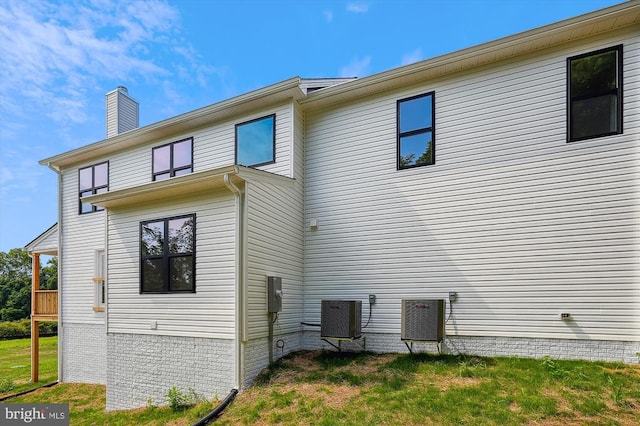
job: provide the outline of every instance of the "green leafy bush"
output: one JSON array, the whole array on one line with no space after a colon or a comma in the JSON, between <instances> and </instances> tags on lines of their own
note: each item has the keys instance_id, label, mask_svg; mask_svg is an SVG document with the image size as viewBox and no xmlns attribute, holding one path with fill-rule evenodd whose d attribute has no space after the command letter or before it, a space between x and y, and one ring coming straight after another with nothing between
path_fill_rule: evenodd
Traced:
<instances>
[{"instance_id":1,"label":"green leafy bush","mask_svg":"<svg viewBox=\"0 0 640 426\"><path fill-rule=\"evenodd\" d=\"M30 332L31 322L28 318L16 321L10 321L0 322L0 339L6 339L30 337ZM39 331L41 335L50 335L57 334L57 322L39 322Z\"/></svg>"},{"instance_id":2,"label":"green leafy bush","mask_svg":"<svg viewBox=\"0 0 640 426\"><path fill-rule=\"evenodd\" d=\"M187 392L184 392L175 386L173 386L167 393L167 397L169 405L172 411L175 412L184 410L204 400L200 395L198 395L192 387L189 387Z\"/></svg>"}]
</instances>

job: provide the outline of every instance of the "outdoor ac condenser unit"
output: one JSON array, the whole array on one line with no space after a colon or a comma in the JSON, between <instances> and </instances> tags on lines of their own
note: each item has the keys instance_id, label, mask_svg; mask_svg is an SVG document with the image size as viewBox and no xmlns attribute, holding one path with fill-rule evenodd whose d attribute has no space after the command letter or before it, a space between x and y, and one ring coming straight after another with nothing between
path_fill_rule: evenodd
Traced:
<instances>
[{"instance_id":1,"label":"outdoor ac condenser unit","mask_svg":"<svg viewBox=\"0 0 640 426\"><path fill-rule=\"evenodd\" d=\"M402 299L402 313L401 336L401 340L422 341L442 341L444 336L444 316L445 302L443 299L431 300L406 300Z\"/></svg>"},{"instance_id":2,"label":"outdoor ac condenser unit","mask_svg":"<svg viewBox=\"0 0 640 426\"><path fill-rule=\"evenodd\" d=\"M339 338L356 339L361 337L361 324L362 302L358 301L321 300L321 338Z\"/></svg>"}]
</instances>

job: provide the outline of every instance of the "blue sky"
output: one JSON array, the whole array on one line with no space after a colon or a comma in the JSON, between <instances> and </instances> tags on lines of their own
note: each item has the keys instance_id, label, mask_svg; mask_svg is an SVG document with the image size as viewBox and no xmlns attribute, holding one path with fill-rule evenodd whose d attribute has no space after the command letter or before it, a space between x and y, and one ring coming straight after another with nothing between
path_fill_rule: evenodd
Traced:
<instances>
[{"instance_id":1,"label":"blue sky","mask_svg":"<svg viewBox=\"0 0 640 426\"><path fill-rule=\"evenodd\" d=\"M314 1L134 0L68 0L48 2L44 0L1 0L0 5L0 252L23 246L57 221L57 175L37 161L105 138L105 93L123 84L140 103L140 125L142 126L295 76L308 77L362 77L619 3L615 0L517 0Z\"/></svg>"}]
</instances>

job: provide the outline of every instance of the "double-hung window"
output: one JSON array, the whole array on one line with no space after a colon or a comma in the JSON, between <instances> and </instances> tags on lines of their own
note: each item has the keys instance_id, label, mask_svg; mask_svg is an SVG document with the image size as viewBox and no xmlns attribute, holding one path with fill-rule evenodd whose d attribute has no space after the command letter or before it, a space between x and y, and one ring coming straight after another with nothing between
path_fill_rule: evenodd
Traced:
<instances>
[{"instance_id":1,"label":"double-hung window","mask_svg":"<svg viewBox=\"0 0 640 426\"><path fill-rule=\"evenodd\" d=\"M403 169L435 164L435 112L434 108L435 98L435 92L428 93L397 101L397 169Z\"/></svg>"},{"instance_id":2,"label":"double-hung window","mask_svg":"<svg viewBox=\"0 0 640 426\"><path fill-rule=\"evenodd\" d=\"M97 164L79 169L79 198L92 195L103 193L108 191L109 171L109 165L108 161L103 163ZM85 203L80 200L79 205L79 213L82 214L103 210L103 208L98 206L94 206L88 203Z\"/></svg>"},{"instance_id":3,"label":"double-hung window","mask_svg":"<svg viewBox=\"0 0 640 426\"><path fill-rule=\"evenodd\" d=\"M193 138L182 140L153 148L152 154L153 172L153 181L162 180L177 176L188 174L193 171Z\"/></svg>"},{"instance_id":4,"label":"double-hung window","mask_svg":"<svg viewBox=\"0 0 640 426\"><path fill-rule=\"evenodd\" d=\"M567 59L568 87L568 116L567 137L569 142L622 133L622 45L612 47L572 57Z\"/></svg>"},{"instance_id":5,"label":"double-hung window","mask_svg":"<svg viewBox=\"0 0 640 426\"><path fill-rule=\"evenodd\" d=\"M275 114L235 125L235 163L241 165L255 167L273 163L275 162Z\"/></svg>"},{"instance_id":6,"label":"double-hung window","mask_svg":"<svg viewBox=\"0 0 640 426\"><path fill-rule=\"evenodd\" d=\"M140 278L140 293L156 293L195 292L195 214L141 222L140 229L141 253Z\"/></svg>"}]
</instances>

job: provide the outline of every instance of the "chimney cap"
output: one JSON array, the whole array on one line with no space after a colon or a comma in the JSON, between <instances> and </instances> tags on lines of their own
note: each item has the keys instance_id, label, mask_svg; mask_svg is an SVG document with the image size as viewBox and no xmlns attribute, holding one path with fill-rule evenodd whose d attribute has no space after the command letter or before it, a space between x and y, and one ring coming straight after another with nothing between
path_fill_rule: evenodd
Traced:
<instances>
[{"instance_id":1,"label":"chimney cap","mask_svg":"<svg viewBox=\"0 0 640 426\"><path fill-rule=\"evenodd\" d=\"M128 89L124 86L120 85L118 87L117 85L117 90L125 93L128 93Z\"/></svg>"}]
</instances>

